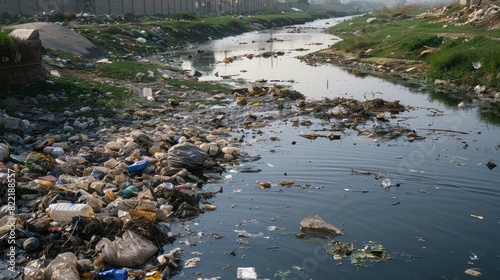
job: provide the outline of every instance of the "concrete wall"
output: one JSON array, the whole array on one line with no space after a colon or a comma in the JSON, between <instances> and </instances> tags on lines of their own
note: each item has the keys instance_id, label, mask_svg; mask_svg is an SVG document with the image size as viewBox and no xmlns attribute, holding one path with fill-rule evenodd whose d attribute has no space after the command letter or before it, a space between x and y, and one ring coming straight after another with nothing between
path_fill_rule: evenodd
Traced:
<instances>
[{"instance_id":1,"label":"concrete wall","mask_svg":"<svg viewBox=\"0 0 500 280\"><path fill-rule=\"evenodd\" d=\"M49 12L53 10L61 12L72 12L76 13L85 12L96 14L128 14L143 15L170 14L181 12L204 14L219 13L229 13L234 14L264 10L289 10L290 7L296 7L303 10L315 9L315 5L299 4L279 3L275 0L0 0L0 14L5 12L11 15L19 14L30 15L34 15L43 12ZM332 9L338 10L342 8L341 6L337 7L331 6Z\"/></svg>"},{"instance_id":2,"label":"concrete wall","mask_svg":"<svg viewBox=\"0 0 500 280\"><path fill-rule=\"evenodd\" d=\"M11 44L0 44L0 87L38 81L42 79L41 56L41 41L38 39L34 40L27 40L18 42Z\"/></svg>"}]
</instances>

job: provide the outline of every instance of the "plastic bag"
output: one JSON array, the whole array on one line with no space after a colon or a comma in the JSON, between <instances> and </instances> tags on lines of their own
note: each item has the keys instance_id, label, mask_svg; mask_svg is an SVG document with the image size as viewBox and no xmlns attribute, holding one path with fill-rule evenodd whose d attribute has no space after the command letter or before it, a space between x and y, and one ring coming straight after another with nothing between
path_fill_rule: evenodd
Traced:
<instances>
[{"instance_id":1,"label":"plastic bag","mask_svg":"<svg viewBox=\"0 0 500 280\"><path fill-rule=\"evenodd\" d=\"M76 268L77 261L77 257L73 253L69 252L66 252L59 255L53 260L49 264L44 271L44 279L59 280L79 280L80 278L79 274Z\"/></svg>"},{"instance_id":2,"label":"plastic bag","mask_svg":"<svg viewBox=\"0 0 500 280\"><path fill-rule=\"evenodd\" d=\"M167 157L168 165L171 167L177 167L190 169L194 169L202 167L203 163L207 159L208 155L205 151L189 143L183 143L172 146L169 150Z\"/></svg>"},{"instance_id":3,"label":"plastic bag","mask_svg":"<svg viewBox=\"0 0 500 280\"><path fill-rule=\"evenodd\" d=\"M49 260L43 259L38 259L36 260L30 261L24 268L24 273L23 280L42 280L43 278L43 274L44 274L43 270L50 262Z\"/></svg>"},{"instance_id":4,"label":"plastic bag","mask_svg":"<svg viewBox=\"0 0 500 280\"><path fill-rule=\"evenodd\" d=\"M102 250L103 260L109 264L121 267L133 267L141 265L148 261L153 256L157 253L158 249L151 241L143 238L130 230L128 230L123 234L122 238L116 237L114 241L104 238L98 243L96 247L98 250Z\"/></svg>"}]
</instances>

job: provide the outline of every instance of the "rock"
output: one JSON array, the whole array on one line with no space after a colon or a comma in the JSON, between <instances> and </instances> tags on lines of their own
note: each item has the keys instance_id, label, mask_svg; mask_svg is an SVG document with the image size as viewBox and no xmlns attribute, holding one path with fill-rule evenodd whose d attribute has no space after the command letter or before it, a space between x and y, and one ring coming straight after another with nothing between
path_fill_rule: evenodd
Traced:
<instances>
[{"instance_id":1,"label":"rock","mask_svg":"<svg viewBox=\"0 0 500 280\"><path fill-rule=\"evenodd\" d=\"M3 161L8 159L10 154L10 151L9 146L3 143L0 143L0 162L4 162Z\"/></svg>"},{"instance_id":2,"label":"rock","mask_svg":"<svg viewBox=\"0 0 500 280\"><path fill-rule=\"evenodd\" d=\"M334 235L341 235L344 233L340 229L325 221L317 215L315 216L308 216L304 217L300 223L301 229L304 233L309 233L313 235L319 235L323 236Z\"/></svg>"},{"instance_id":3,"label":"rock","mask_svg":"<svg viewBox=\"0 0 500 280\"><path fill-rule=\"evenodd\" d=\"M137 143L133 142L127 142L123 147L123 152L126 154L128 154L135 150L139 148L139 145ZM106 147L106 148L110 149L107 147ZM118 151L120 150L119 148Z\"/></svg>"},{"instance_id":4,"label":"rock","mask_svg":"<svg viewBox=\"0 0 500 280\"><path fill-rule=\"evenodd\" d=\"M105 146L106 149L113 151L120 151L123 147L124 149L125 144L122 142L108 142Z\"/></svg>"},{"instance_id":5,"label":"rock","mask_svg":"<svg viewBox=\"0 0 500 280\"><path fill-rule=\"evenodd\" d=\"M50 154L54 157L56 158L59 157L63 156L65 152L63 148L59 147L53 147L53 148Z\"/></svg>"},{"instance_id":6,"label":"rock","mask_svg":"<svg viewBox=\"0 0 500 280\"><path fill-rule=\"evenodd\" d=\"M60 142L52 144L52 147L57 148L55 147L59 147L65 150L69 149L69 146L67 142Z\"/></svg>"},{"instance_id":7,"label":"rock","mask_svg":"<svg viewBox=\"0 0 500 280\"><path fill-rule=\"evenodd\" d=\"M72 136L68 138L68 141L73 142L80 141L80 137L77 135L73 136Z\"/></svg>"},{"instance_id":8,"label":"rock","mask_svg":"<svg viewBox=\"0 0 500 280\"><path fill-rule=\"evenodd\" d=\"M3 126L5 129L10 130L20 131L24 129L25 127L24 123L22 119L12 117L0 111L0 126Z\"/></svg>"},{"instance_id":9,"label":"rock","mask_svg":"<svg viewBox=\"0 0 500 280\"><path fill-rule=\"evenodd\" d=\"M225 147L221 149L224 154L229 154L233 155L236 154L240 154L241 150L240 148L232 147Z\"/></svg>"},{"instance_id":10,"label":"rock","mask_svg":"<svg viewBox=\"0 0 500 280\"><path fill-rule=\"evenodd\" d=\"M88 112L92 110L91 107L87 107L89 106L80 108L79 112L80 111L82 113Z\"/></svg>"},{"instance_id":11,"label":"rock","mask_svg":"<svg viewBox=\"0 0 500 280\"><path fill-rule=\"evenodd\" d=\"M220 149L218 145L215 143L210 143L209 146L210 146L209 149L208 154L213 157L215 157L220 153Z\"/></svg>"}]
</instances>

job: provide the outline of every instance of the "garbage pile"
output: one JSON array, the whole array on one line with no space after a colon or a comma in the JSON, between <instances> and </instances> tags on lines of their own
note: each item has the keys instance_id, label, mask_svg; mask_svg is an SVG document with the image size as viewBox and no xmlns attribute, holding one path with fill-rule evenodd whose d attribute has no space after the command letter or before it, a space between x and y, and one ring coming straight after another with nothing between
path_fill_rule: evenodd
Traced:
<instances>
[{"instance_id":1,"label":"garbage pile","mask_svg":"<svg viewBox=\"0 0 500 280\"><path fill-rule=\"evenodd\" d=\"M436 8L416 16L416 19L430 18L434 18L438 19L441 23L450 23L454 24L458 26L471 25L485 25L489 26L493 28L498 28L498 24L500 24L500 6L494 4L490 4L485 7L482 7L474 5L464 7L460 10L449 14L448 7Z\"/></svg>"},{"instance_id":2,"label":"garbage pile","mask_svg":"<svg viewBox=\"0 0 500 280\"><path fill-rule=\"evenodd\" d=\"M99 273L116 274L119 279L132 274L143 279L159 279L171 275L181 268L182 250L178 248L165 252L165 245L171 245L178 235L170 230L172 223L193 219L206 211L216 210L212 198L224 189L220 186L205 184L218 181L224 169L220 163L236 162L246 155L235 144L223 138L229 135L229 129L215 129L205 135L186 130L179 134L164 127L161 133L152 128L134 129L124 127L120 130L104 129L95 134L50 135L31 144L32 151L26 154L15 145L11 145L6 141L0 145L2 156L0 175L2 186L2 198L0 233L3 245L12 244L13 261L16 269L8 276L14 278L24 274L24 279L97 279ZM117 139L104 141L109 136ZM157 275L150 278L147 273Z\"/></svg>"},{"instance_id":3,"label":"garbage pile","mask_svg":"<svg viewBox=\"0 0 500 280\"><path fill-rule=\"evenodd\" d=\"M383 245L377 242L370 241L366 244L364 244L363 248L357 249L353 244L349 243L345 243L338 241L331 241L327 247L325 251L333 256L334 260L340 260L344 257L348 257L350 260L352 265L357 268L361 268L368 267L380 262L389 260L393 259Z\"/></svg>"},{"instance_id":4,"label":"garbage pile","mask_svg":"<svg viewBox=\"0 0 500 280\"><path fill-rule=\"evenodd\" d=\"M313 115L317 118L334 121L328 130L335 131L343 131L347 129L357 130L360 135L366 135L367 137L384 140L395 139L406 135L406 140L410 142L417 140L422 140L426 138L417 134L414 130L397 124L393 124L389 121L397 116L396 115L409 109L403 105L397 100L389 101L377 98L360 101L350 98L342 98L338 97L333 99L327 99L316 101L299 100L296 104L300 111L300 115ZM318 137L325 137L331 140L340 139L340 135L330 133L324 135L315 133L302 136L312 140ZM363 128L357 127L363 125ZM298 121L298 117L294 120Z\"/></svg>"},{"instance_id":5,"label":"garbage pile","mask_svg":"<svg viewBox=\"0 0 500 280\"><path fill-rule=\"evenodd\" d=\"M392 259L388 252L383 245L377 242L369 241L363 248L357 249L354 244L342 242L334 239L333 238L343 235L342 231L330 223L325 221L320 216L316 215L314 216L306 216L301 220L300 225L301 232L295 236L298 238L311 237L322 238L330 240L323 248L325 252L331 255L335 261L339 261L346 257L350 259L352 265L358 268L362 268L374 265L379 262L386 261Z\"/></svg>"}]
</instances>

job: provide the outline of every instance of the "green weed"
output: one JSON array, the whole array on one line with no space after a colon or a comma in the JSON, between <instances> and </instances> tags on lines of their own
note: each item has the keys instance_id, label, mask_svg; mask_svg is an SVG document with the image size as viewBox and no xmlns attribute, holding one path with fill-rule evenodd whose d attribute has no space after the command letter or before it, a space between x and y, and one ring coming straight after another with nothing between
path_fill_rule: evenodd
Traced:
<instances>
[{"instance_id":1,"label":"green weed","mask_svg":"<svg viewBox=\"0 0 500 280\"><path fill-rule=\"evenodd\" d=\"M135 61L120 60L116 60L109 64L104 64L97 67L100 76L123 80L150 81L156 80L158 75L157 70L157 66L153 64L142 63Z\"/></svg>"},{"instance_id":2,"label":"green weed","mask_svg":"<svg viewBox=\"0 0 500 280\"><path fill-rule=\"evenodd\" d=\"M227 93L231 91L231 88L227 85L216 83L207 82L192 80L184 80L168 79L170 80L166 80L166 83L177 88L185 88L197 90L201 91L215 94L220 93Z\"/></svg>"},{"instance_id":3,"label":"green weed","mask_svg":"<svg viewBox=\"0 0 500 280\"><path fill-rule=\"evenodd\" d=\"M9 44L14 43L19 41L20 40L15 37L10 35L10 34L12 30L0 30L0 44Z\"/></svg>"}]
</instances>

